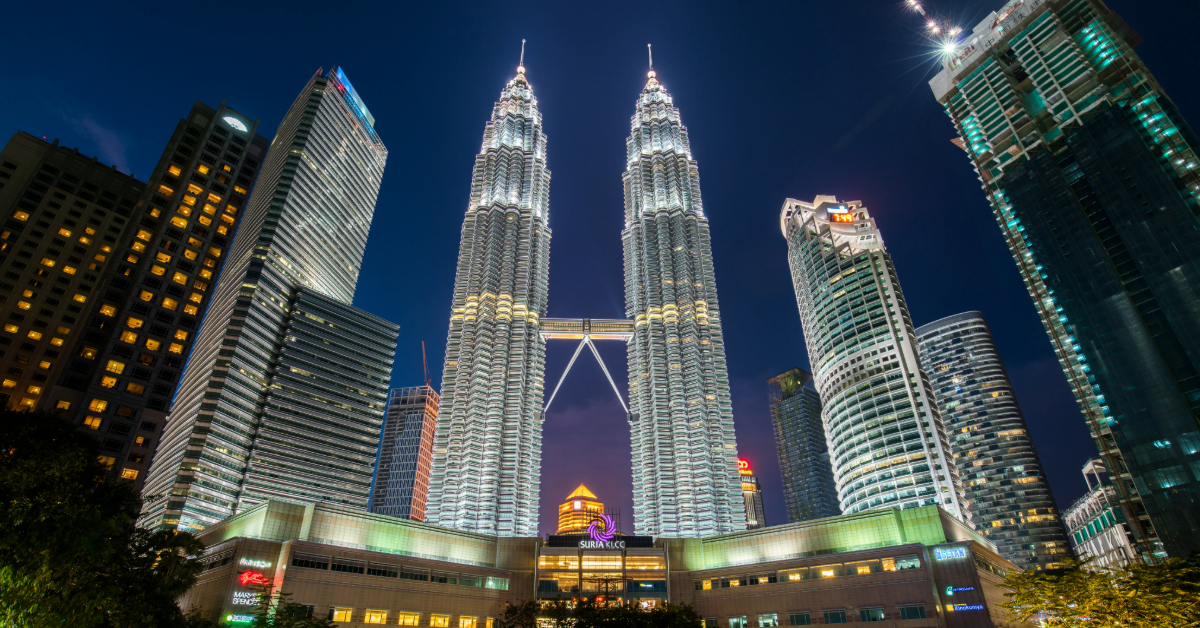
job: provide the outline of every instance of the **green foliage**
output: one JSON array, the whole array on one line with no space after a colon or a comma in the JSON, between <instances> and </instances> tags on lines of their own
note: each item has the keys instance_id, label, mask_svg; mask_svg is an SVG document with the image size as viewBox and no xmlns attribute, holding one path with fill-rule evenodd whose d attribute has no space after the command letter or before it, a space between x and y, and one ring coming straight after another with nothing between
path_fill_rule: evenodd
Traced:
<instances>
[{"instance_id":1,"label":"green foliage","mask_svg":"<svg viewBox=\"0 0 1200 628\"><path fill-rule=\"evenodd\" d=\"M337 628L336 624L325 618L314 618L309 616L309 607L289 601L290 593L276 592L270 584L257 587L259 603L253 613L254 621L250 626L258 628Z\"/></svg>"},{"instance_id":2,"label":"green foliage","mask_svg":"<svg viewBox=\"0 0 1200 628\"><path fill-rule=\"evenodd\" d=\"M1190 628L1200 627L1200 569L1194 563L1175 558L1151 565L1138 563L1110 571L1094 571L1075 560L1064 560L1065 568L1051 571L1026 571L1019 574L1009 574L1002 586L1007 589L1009 601L1000 605L1022 621L1036 620L1041 615L1045 625L1060 628L1149 628L1153 627Z\"/></svg>"},{"instance_id":3,"label":"green foliage","mask_svg":"<svg viewBox=\"0 0 1200 628\"><path fill-rule=\"evenodd\" d=\"M29 413L3 409L0 413L0 502L7 506L0 510L0 625L27 628L68 626L83 628L188 625L174 600L194 584L201 567L195 557L204 549L197 538L187 533L141 531L133 525L142 503L131 482L118 479L98 461L100 444L55 413Z\"/></svg>"},{"instance_id":4,"label":"green foliage","mask_svg":"<svg viewBox=\"0 0 1200 628\"><path fill-rule=\"evenodd\" d=\"M503 614L503 625L507 628L536 628L538 616L548 620L556 628L697 628L702 625L702 617L689 605L664 604L647 611L636 605L622 606L605 604L592 601L579 602L571 605L559 599L542 606L533 601L506 605Z\"/></svg>"}]
</instances>

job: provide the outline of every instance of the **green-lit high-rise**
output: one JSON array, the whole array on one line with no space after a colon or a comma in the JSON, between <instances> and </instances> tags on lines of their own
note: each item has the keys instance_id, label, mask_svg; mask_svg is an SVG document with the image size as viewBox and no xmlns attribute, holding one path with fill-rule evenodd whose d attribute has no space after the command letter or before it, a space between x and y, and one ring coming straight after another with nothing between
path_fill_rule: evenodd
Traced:
<instances>
[{"instance_id":1,"label":"green-lit high-rise","mask_svg":"<svg viewBox=\"0 0 1200 628\"><path fill-rule=\"evenodd\" d=\"M959 132L954 141L968 153L1102 457L1110 470L1141 553L1184 556L1200 548L1200 294L1200 220L1197 136L1134 51L1141 38L1099 0L1012 0L965 35L930 85Z\"/></svg>"}]
</instances>

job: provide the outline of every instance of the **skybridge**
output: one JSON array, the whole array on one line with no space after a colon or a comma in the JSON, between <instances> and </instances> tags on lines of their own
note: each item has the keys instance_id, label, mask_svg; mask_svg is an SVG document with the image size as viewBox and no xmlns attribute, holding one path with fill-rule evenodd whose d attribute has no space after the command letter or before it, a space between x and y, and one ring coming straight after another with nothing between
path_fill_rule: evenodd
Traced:
<instances>
[{"instance_id":1,"label":"skybridge","mask_svg":"<svg viewBox=\"0 0 1200 628\"><path fill-rule=\"evenodd\" d=\"M595 346L593 340L619 340L627 343L633 336L635 327L634 321L617 319L559 318L543 318L540 322L540 335L543 340L581 340L543 410L543 417L548 410L564 380L585 346L589 348L599 363L623 408L628 415L628 407Z\"/></svg>"}]
</instances>

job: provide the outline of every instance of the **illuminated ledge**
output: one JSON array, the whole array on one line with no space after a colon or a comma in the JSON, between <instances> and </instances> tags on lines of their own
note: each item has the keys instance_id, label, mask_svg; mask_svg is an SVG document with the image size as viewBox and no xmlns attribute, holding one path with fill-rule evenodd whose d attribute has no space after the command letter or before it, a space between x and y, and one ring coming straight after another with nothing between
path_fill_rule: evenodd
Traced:
<instances>
[{"instance_id":1,"label":"illuminated ledge","mask_svg":"<svg viewBox=\"0 0 1200 628\"><path fill-rule=\"evenodd\" d=\"M540 335L543 340L556 339L570 339L581 340L588 337L594 340L618 340L627 341L633 337L635 326L633 320L573 318L543 318L540 322Z\"/></svg>"}]
</instances>

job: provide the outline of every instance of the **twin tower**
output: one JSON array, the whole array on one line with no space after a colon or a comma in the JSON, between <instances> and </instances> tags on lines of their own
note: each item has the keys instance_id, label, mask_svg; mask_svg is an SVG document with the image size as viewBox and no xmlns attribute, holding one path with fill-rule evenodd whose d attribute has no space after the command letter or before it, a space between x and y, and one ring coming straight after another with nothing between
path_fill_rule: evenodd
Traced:
<instances>
[{"instance_id":1,"label":"twin tower","mask_svg":"<svg viewBox=\"0 0 1200 628\"><path fill-rule=\"evenodd\" d=\"M622 235L627 321L604 321L605 329L589 319L546 319L551 231L548 226L550 173L547 167L547 143L535 97L521 65L495 105L474 167L470 198L463 225L442 383L441 412L435 436L426 523L498 536L536 536L538 524L546 339L557 337L591 338L618 337L627 341L634 517L636 534L676 537L703 537L745 529L734 428L708 224L702 208L697 168L678 109L651 69L632 118L624 176L625 220Z\"/></svg>"}]
</instances>

